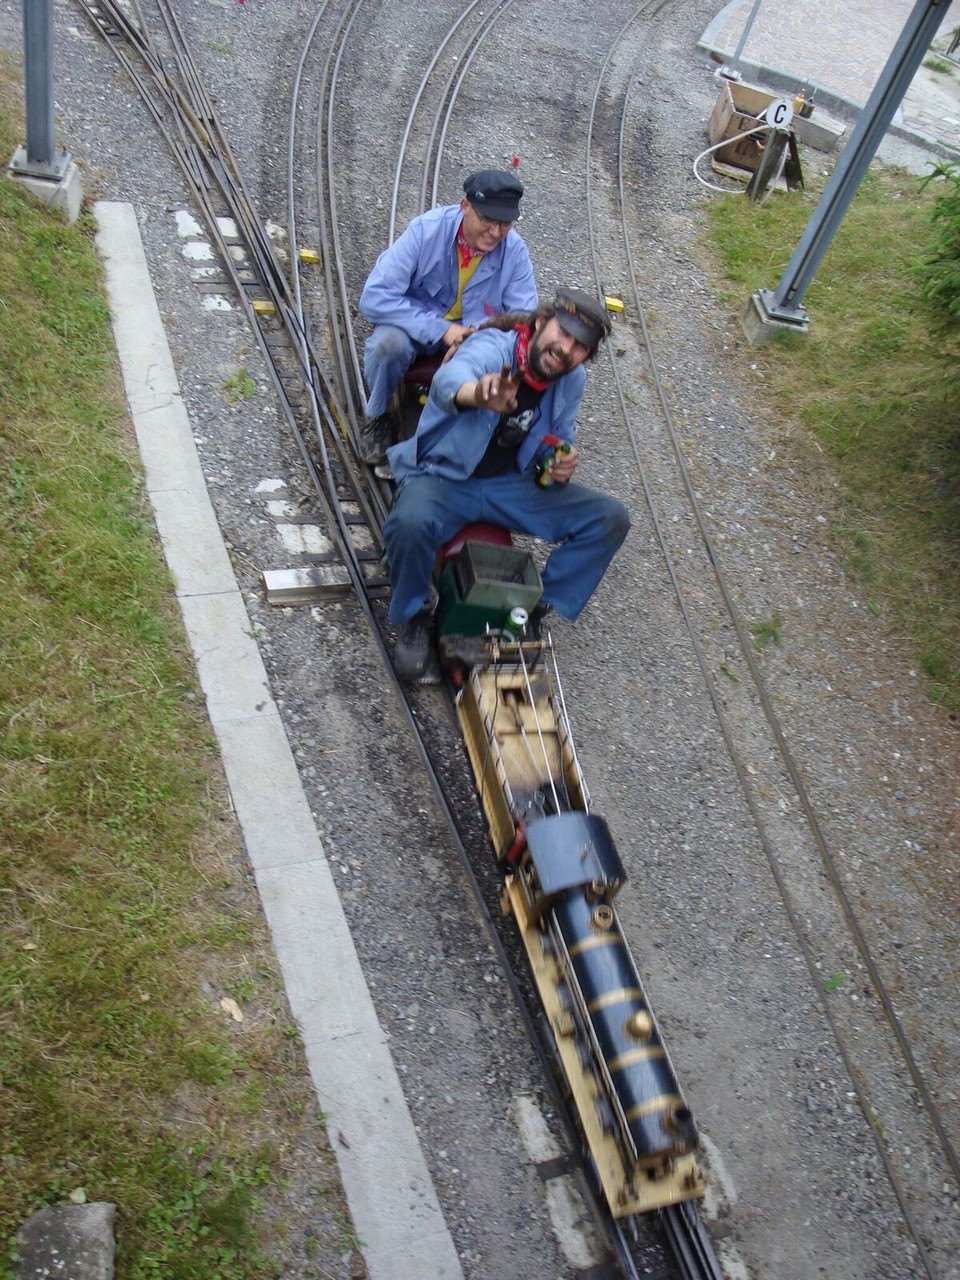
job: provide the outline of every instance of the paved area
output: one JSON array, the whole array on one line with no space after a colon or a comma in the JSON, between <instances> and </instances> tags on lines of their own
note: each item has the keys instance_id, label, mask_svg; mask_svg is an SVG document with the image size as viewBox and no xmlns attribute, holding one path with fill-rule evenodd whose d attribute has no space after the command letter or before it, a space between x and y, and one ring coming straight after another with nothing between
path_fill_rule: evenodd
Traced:
<instances>
[{"instance_id":1,"label":"paved area","mask_svg":"<svg viewBox=\"0 0 960 1280\"><path fill-rule=\"evenodd\" d=\"M803 3L798 0L761 0L738 62L744 78L779 89L781 84L795 86L826 110L847 113L864 107L913 9L912 0L819 0ZM921 65L895 117L893 127L900 135L922 144L935 144L960 156L960 61L943 58L953 30L960 26L960 0L954 0L947 8L931 52L951 68L940 72ZM699 42L700 47L725 62L731 62L752 12L755 0L731 0L707 27Z\"/></svg>"}]
</instances>

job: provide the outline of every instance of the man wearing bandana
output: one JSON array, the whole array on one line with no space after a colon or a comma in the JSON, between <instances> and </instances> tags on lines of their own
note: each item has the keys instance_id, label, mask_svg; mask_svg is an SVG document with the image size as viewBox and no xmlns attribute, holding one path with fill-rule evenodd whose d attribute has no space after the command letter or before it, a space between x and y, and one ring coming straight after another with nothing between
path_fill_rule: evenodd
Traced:
<instances>
[{"instance_id":1,"label":"man wearing bandana","mask_svg":"<svg viewBox=\"0 0 960 1280\"><path fill-rule=\"evenodd\" d=\"M494 320L466 340L435 375L415 436L390 448L388 455L399 489L384 528L392 588L389 619L400 626L394 665L401 676L417 680L429 667L432 630L431 577L438 548L471 521L488 521L556 544L543 571L544 597L531 616L532 631L538 635L544 613L551 607L569 620L579 616L629 530L629 514L621 502L571 481L580 457L573 439L587 371L583 368L611 329L602 300L569 287L531 313ZM552 454L549 486L536 483L540 464Z\"/></svg>"},{"instance_id":2,"label":"man wearing bandana","mask_svg":"<svg viewBox=\"0 0 960 1280\"><path fill-rule=\"evenodd\" d=\"M460 203L433 209L414 219L399 238L379 256L358 300L362 316L375 327L364 348L364 372L368 393L365 422L360 426L360 455L369 464L381 462L396 426L389 404L403 375L417 357L447 354L480 325L498 314L532 310L538 302L531 260L524 242L514 227L524 186L512 172L486 169L467 177Z\"/></svg>"}]
</instances>

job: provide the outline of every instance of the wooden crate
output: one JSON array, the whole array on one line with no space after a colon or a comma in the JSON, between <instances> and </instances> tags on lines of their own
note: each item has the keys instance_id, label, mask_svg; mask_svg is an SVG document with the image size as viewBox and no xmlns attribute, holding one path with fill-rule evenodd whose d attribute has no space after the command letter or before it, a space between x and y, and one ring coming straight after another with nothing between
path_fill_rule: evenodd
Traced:
<instances>
[{"instance_id":1,"label":"wooden crate","mask_svg":"<svg viewBox=\"0 0 960 1280\"><path fill-rule=\"evenodd\" d=\"M714 162L754 171L758 164L762 151L761 143L765 135L761 133L746 137L741 136L761 123L758 117L775 98L775 94L746 83L727 80L722 80L718 98L710 116L708 129L711 146L729 138L731 143L713 152L711 157Z\"/></svg>"}]
</instances>

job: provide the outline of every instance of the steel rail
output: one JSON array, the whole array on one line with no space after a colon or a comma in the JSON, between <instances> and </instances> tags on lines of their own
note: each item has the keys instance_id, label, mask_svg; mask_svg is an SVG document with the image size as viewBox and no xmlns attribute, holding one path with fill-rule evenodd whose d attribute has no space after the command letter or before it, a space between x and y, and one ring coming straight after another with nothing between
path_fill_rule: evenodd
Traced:
<instances>
[{"instance_id":1,"label":"steel rail","mask_svg":"<svg viewBox=\"0 0 960 1280\"><path fill-rule=\"evenodd\" d=\"M780 757L792 783L829 880L837 894L850 930L918 1093L956 1176L958 1171L956 1154L944 1129L940 1114L925 1082L837 870L823 831L772 703L747 630L735 604L687 468L657 366L645 314L636 283L636 271L627 233L622 164L619 169L621 204L634 299L667 434L697 526L703 540L720 591ZM814 987L825 1019L830 1027L876 1149L926 1273L933 1280L934 1275L921 1232L908 1205L906 1194L874 1117L877 1112L846 1045L844 1035L826 997L812 949L778 863L776 851L768 833L742 755L736 747L728 718L717 696L700 645L692 628L690 635L740 785L753 818L764 854ZM625 101L620 134L621 156L624 123L628 115Z\"/></svg>"},{"instance_id":2,"label":"steel rail","mask_svg":"<svg viewBox=\"0 0 960 1280\"><path fill-rule=\"evenodd\" d=\"M352 537L348 535L336 494L337 482L328 462L327 439L333 444L341 473L346 472L353 498L359 505L376 543L382 549L379 535L383 506L379 492L365 484L354 460L349 424L352 420L353 404L333 387L312 341L302 306L298 304L299 293L289 283L249 199L243 192L243 198L235 204L246 242L253 245L262 275L278 287L271 292L286 330L299 354L305 387L309 396L317 444L322 456L324 474L336 526L340 528L342 537L341 553L355 562ZM200 86L200 81L181 36L179 44L181 55L177 65L186 64L188 83ZM229 155L229 148L217 122L211 135L223 140L223 150ZM217 119L203 90L201 99L213 122ZM170 0L158 0L166 20ZM298 256L291 266L299 287ZM231 171L238 171L230 156ZM171 11L171 18L179 31L179 25ZM324 426L328 427L328 437L324 436Z\"/></svg>"},{"instance_id":3,"label":"steel rail","mask_svg":"<svg viewBox=\"0 0 960 1280\"><path fill-rule=\"evenodd\" d=\"M453 834L457 852L532 1045L543 1067L545 1081L575 1149L586 1153L579 1129L553 1077L559 1058L546 1050L550 1037L540 1034L524 993L514 973L495 918L487 905L456 815L456 808L447 795L442 768L434 764L432 753L415 712L416 695L396 677L390 662L387 668L396 694L407 711L407 720L414 733L421 761L426 765L434 793L442 799L442 810ZM458 58L443 91L423 163L424 184L421 190L421 207L429 173L439 174L443 141L454 104L474 56L498 19L513 6L516 0L502 0L494 13L485 20L473 37L467 56ZM327 57L317 130L318 197L321 208L325 203L322 175L325 147L328 192L334 190L331 143L339 67L344 57L345 43L357 14L355 9L346 23L342 18L336 33L337 49ZM391 230L395 225L397 195L407 147L416 116L442 52L478 4L474 3L449 29L423 75L405 126L397 163L390 217ZM639 1280L640 1273L630 1253L622 1227L599 1206L600 1183L588 1162L585 1169L590 1181L590 1202L595 1216L610 1239L620 1267L628 1280ZM334 258L338 272L342 270L339 240L331 241L324 218L320 241L324 260ZM703 1280L713 1273L684 1271L680 1280ZM351 324L341 287L342 325L348 330ZM326 101L326 130L318 123ZM328 224L336 229L335 204L332 208ZM289 114L292 123L298 114L294 103ZM335 310L332 290L328 290L331 312ZM561 715L569 730L569 722L564 704ZM317 25L313 26L308 40L314 39ZM338 346L338 358L342 359L342 348ZM328 75L332 63L335 74ZM438 127L443 114L443 129ZM290 180L287 191L294 190ZM294 154L292 144L287 155Z\"/></svg>"},{"instance_id":4,"label":"steel rail","mask_svg":"<svg viewBox=\"0 0 960 1280\"><path fill-rule=\"evenodd\" d=\"M344 559L350 573L358 601L366 615L385 669L392 674L402 708L413 732L415 746L431 781L442 815L456 842L465 869L472 882L472 891L479 902L483 901L482 891L472 872L453 809L424 745L411 705L393 669L385 639L374 615L368 586L350 549L348 536ZM305 464L332 528L338 525L336 492L331 493L329 479L318 469L291 407L272 350L261 340L261 347L292 432L299 446ZM136 68L112 45L113 51L123 62L141 96L148 104L172 152L184 168L184 157L150 92L150 87ZM254 333L262 340L258 318L246 301L244 286L221 239L220 250ZM143 32L131 42L138 52L147 52L146 64L167 89L170 83ZM209 217L208 230L216 237L215 212L206 200L203 191L193 180L193 174L188 164L185 176L198 208ZM76 0L110 44L111 35L122 32L124 24L120 23L111 32L83 0ZM281 317L294 331L298 344L304 336L293 309L285 306ZM510 974L510 965L491 921L492 941L505 972ZM180 93L168 94L168 105L193 113ZM331 417L325 423L334 440L339 439L339 431ZM110 6L112 0L96 0L100 10ZM536 1044L536 1032L531 1023L528 1029L532 1042ZM522 1001L517 1003L523 1015L526 1011Z\"/></svg>"},{"instance_id":5,"label":"steel rail","mask_svg":"<svg viewBox=\"0 0 960 1280\"><path fill-rule=\"evenodd\" d=\"M494 26L509 10L517 0L498 0L475 33L466 55L458 59L447 80L427 144L427 158L424 168L420 202L421 209L426 208L426 195L432 156L433 178L430 187L430 203L435 204L438 197L440 166L452 112L471 65Z\"/></svg>"},{"instance_id":6,"label":"steel rail","mask_svg":"<svg viewBox=\"0 0 960 1280\"><path fill-rule=\"evenodd\" d=\"M365 400L363 380L350 317L350 304L347 285L342 263L340 228L336 197L334 147L323 145L323 139L332 137L338 84L344 52L354 23L363 6L364 0L356 0L351 7L348 3L338 27L322 72L321 91L327 102L326 112L317 116L317 154L325 154L326 165L317 164L318 207L321 240L330 242L332 252L322 255L328 296L330 301L331 327L342 384L355 421L355 406ZM343 351L344 340L349 350L349 361ZM340 323L335 323L338 297Z\"/></svg>"},{"instance_id":7,"label":"steel rail","mask_svg":"<svg viewBox=\"0 0 960 1280\"><path fill-rule=\"evenodd\" d=\"M126 70L157 123L179 165L234 286L243 311L264 355L283 410L320 495L325 494L324 512L339 552L360 591L366 578L347 520L343 517L327 442L333 445L340 474L345 477L370 529L379 528L370 511L370 504L344 438L341 413L317 355L309 343L293 307L289 285L243 186L229 151L221 155L214 146L220 130L203 127L203 112L212 112L208 101L195 102L172 81L144 30L136 30L113 0L76 0ZM290 387L285 384L268 341L268 333L251 297L251 284L241 279L218 219L224 210L213 207L210 185L217 189L258 271L255 288L265 293L285 331L296 335L292 347L300 368L297 386L307 392L320 458L320 468L314 463L298 425ZM144 79L138 63L117 46L115 35L128 41L152 76L150 84ZM185 141L174 137L167 119L168 112L184 130ZM198 77L187 61L185 83ZM102 22L105 13L112 25Z\"/></svg>"},{"instance_id":8,"label":"steel rail","mask_svg":"<svg viewBox=\"0 0 960 1280\"><path fill-rule=\"evenodd\" d=\"M358 457L359 423L357 407L364 399L362 375L354 337L346 279L343 268L333 172L333 149L326 140L332 132L340 65L352 25L363 6L364 0L349 0L336 22L335 32L320 55L323 61L315 126L306 130L311 143L303 150L312 153L316 192L316 214L326 309L325 315L317 318L317 326L330 335L334 353L332 377L337 381L353 455ZM294 177L297 152L298 121L308 113L303 98L305 67L318 37L321 22L331 7L324 0L303 42L292 87L288 121L287 162L287 216L294 290L299 321L305 332L311 332L311 320L305 307ZM370 496L369 516L375 541L383 551L382 527L388 508L386 490L370 480L366 489Z\"/></svg>"},{"instance_id":9,"label":"steel rail","mask_svg":"<svg viewBox=\"0 0 960 1280\"><path fill-rule=\"evenodd\" d=\"M688 1202L659 1211L658 1217L662 1231L682 1276L691 1280L723 1280L723 1273L697 1206ZM676 0L644 0L627 19L612 42L597 78L587 126L585 164L588 237L595 284L599 293L604 294L598 247L598 236L593 208L592 151L598 105L607 74L618 48L629 30L641 20L653 21ZM627 399L617 362L607 353L623 421L627 424L642 487L664 562L714 706L720 712L701 650L670 555L650 483L644 469L630 421ZM622 153L618 158L618 176L622 185Z\"/></svg>"},{"instance_id":10,"label":"steel rail","mask_svg":"<svg viewBox=\"0 0 960 1280\"><path fill-rule=\"evenodd\" d=\"M336 236L331 252L326 246L328 218L322 195L321 166L317 163L313 168L318 177L319 214L318 219L320 242L324 249L320 256L323 271L327 305L325 321L328 329L332 331L336 348L340 400L346 422L346 431L353 453L357 454L358 424L356 405L362 398L362 379L357 358L342 272L338 225L335 215L330 220ZM304 304L297 203L295 192L297 125L301 110L304 73L321 22L328 12L329 0L324 0L315 14L301 48L293 79L288 117L286 204L294 310L304 337L304 348L310 344L311 323ZM372 484L363 491L369 493L370 504L369 515L378 546L382 549L381 529L386 512L386 502L378 486ZM352 378L344 360L341 333L344 329L351 350ZM332 280L334 267L340 282L342 317L338 317L337 296ZM320 150L322 109L317 116L317 149ZM338 30L343 29L342 18Z\"/></svg>"},{"instance_id":11,"label":"steel rail","mask_svg":"<svg viewBox=\"0 0 960 1280\"><path fill-rule=\"evenodd\" d=\"M388 243L392 243L396 237L396 218L403 168L410 137L421 101L431 80L432 74L440 58L460 27L486 0L472 0L448 30L439 43L422 75L420 84L413 98L399 145L391 197L388 233ZM421 212L425 209L429 166L429 157L423 166L419 207Z\"/></svg>"},{"instance_id":12,"label":"steel rail","mask_svg":"<svg viewBox=\"0 0 960 1280\"><path fill-rule=\"evenodd\" d=\"M617 155L618 192L623 240L642 343L672 453L725 608L732 625L780 758L793 786L810 833L902 1057L955 1177L960 1181L960 1163L896 1012L840 876L805 784L774 709L747 630L735 604L687 467L662 381L637 282L637 273L626 216L624 134L635 77L631 74L621 107ZM826 997L807 936L784 879L744 761L719 698L669 550L661 518L643 463L616 360L610 362L617 392L647 506L665 564L714 713L771 872L833 1036L905 1222L927 1275L933 1280L931 1265L921 1232L909 1208L905 1192L874 1118L874 1108ZM640 5L623 26L601 71L591 111L587 150L588 214L593 271L599 292L604 290L590 203L591 150L590 139L604 77L619 42L639 19L655 20L673 0L656 0Z\"/></svg>"},{"instance_id":13,"label":"steel rail","mask_svg":"<svg viewBox=\"0 0 960 1280\"><path fill-rule=\"evenodd\" d=\"M643 341L667 434L687 498L710 562L720 593L736 632L741 653L747 665L779 754L793 785L829 880L838 898L858 950L918 1093L941 1141L945 1155L960 1186L960 1159L944 1128L940 1112L925 1081L879 971L849 895L844 887L812 801L773 705L747 629L737 608L687 466L657 364L645 312L636 282L637 274L626 219L626 202L623 184L624 165L622 160L631 81L624 104L620 127L618 161L619 190L624 242L629 262L634 299L641 325ZM772 870L776 867L772 848L764 842ZM829 1015L828 1003L822 998L822 984L817 982L825 1012ZM811 966L811 976L817 977Z\"/></svg>"},{"instance_id":14,"label":"steel rail","mask_svg":"<svg viewBox=\"0 0 960 1280\"><path fill-rule=\"evenodd\" d=\"M139 7L133 22L114 0L76 0L126 70L181 169L192 199L203 217L263 355L282 410L348 572L385 667L391 677L442 814L454 840L459 857L530 1040L544 1070L544 1080L573 1139L576 1127L553 1078L554 1060L549 1057L484 896L462 836L455 809L425 743L408 690L397 680L374 608L374 600L343 509L335 467L350 480L372 534L380 534L376 506L366 499L351 456L347 416L310 338L299 286L291 286L244 188L240 174L189 51L189 45L168 0L156 0L174 53L168 60L158 52ZM240 276L219 221L224 209L228 211L257 271L256 291L265 293L275 309L276 327L267 328L253 304L251 283ZM313 445L302 430L289 376L281 367L273 338L285 334L297 368L297 383L307 394L313 434ZM623 1270L633 1280L640 1275L623 1243L628 1237L623 1227L603 1215L604 1226L612 1232ZM129 58L117 45L120 38L134 54ZM506 12L514 0L504 0L498 13ZM213 193L218 191L222 206L218 208ZM174 83L173 69L183 83Z\"/></svg>"},{"instance_id":15,"label":"steel rail","mask_svg":"<svg viewBox=\"0 0 960 1280\"><path fill-rule=\"evenodd\" d=\"M535 1015L516 974L498 925L500 915L491 911L458 820L457 811L445 785L442 768L435 761L418 716L416 695L396 675L380 630L370 609L368 616L375 632L385 669L415 742L419 759L427 773L430 785L450 834L470 891L523 1024L527 1039L540 1063L543 1081L566 1128L571 1150L583 1150L576 1125L554 1076L558 1059L549 1055L537 1024L542 1015L538 1007ZM334 75L329 88L325 84L323 94L328 100L326 130L318 124L316 164L319 172L324 164L324 149L332 154L331 138L337 79ZM583 1168L589 1183L584 1189L598 1224L609 1234L610 1221L599 1208L599 1182L589 1168ZM640 1273L620 1251L615 1237L612 1242L621 1270L628 1280L640 1280ZM331 241L321 236L321 247L324 259L334 256L341 271L339 248L331 254ZM290 118L292 123L298 115L296 97L291 105ZM344 47L341 43L334 66L339 67ZM346 328L350 326L349 316L345 311L341 321ZM317 187L322 205L323 183L318 180ZM308 43L315 37L316 24L311 29ZM293 146L287 150L292 164ZM336 226L336 219L331 215L330 225ZM317 122L323 114L322 100ZM342 348L338 348L338 356L342 360ZM427 81L425 77L420 90L425 88ZM291 180L288 184L288 192L293 189ZM458 735L460 726L453 724Z\"/></svg>"},{"instance_id":16,"label":"steel rail","mask_svg":"<svg viewBox=\"0 0 960 1280\"><path fill-rule=\"evenodd\" d=\"M526 1004L526 998L513 973L496 924L484 900L464 839L459 831L454 807L446 797L441 773L433 764L429 745L423 741L422 727L413 713L410 690L396 679L390 667L398 697L411 708L408 720L419 743L421 760L427 760L434 793L444 795L444 808L455 836L458 852L486 926L495 943L502 966L528 1032L554 1094L554 1100L576 1147L583 1150L578 1126L568 1110L565 1100L557 1091L551 1074L557 1060L555 1052L548 1056ZM435 202L443 147L454 107L470 65L498 19L510 9L516 0L501 0L495 11L486 18L471 43L467 54L457 59L440 96L423 164L420 208L424 207L429 175L433 172L432 198ZM671 1233L664 1233L683 1280L717 1280L720 1274L701 1220L694 1209L692 1220L689 1214L679 1217ZM403 134L396 167L390 215L391 240L395 229L397 200L406 151L418 111L440 57L463 22L477 6L472 4L447 32L421 79ZM331 138L337 75L343 57L344 43L327 58L327 70L333 61L335 72L328 90L326 69L323 94L327 102L327 129L317 128L318 197L324 207L322 172L324 143L327 139L328 188L333 191ZM629 1233L598 1205L599 1183L594 1172L591 1176L593 1208L610 1239L627 1280L639 1280L639 1274L628 1244ZM332 253L326 252L327 244L322 235L325 261L332 256L340 270L339 238ZM354 10L346 24L342 18L336 36L349 33L356 15ZM344 302L341 323L348 329L351 321ZM678 1244L691 1236L695 1244ZM329 224L336 228L336 218L332 213ZM332 289L327 292L334 311ZM293 121L297 113L292 106L290 116ZM714 1266L705 1265L704 1259L712 1260ZM566 709L563 705L563 717L567 724Z\"/></svg>"}]
</instances>

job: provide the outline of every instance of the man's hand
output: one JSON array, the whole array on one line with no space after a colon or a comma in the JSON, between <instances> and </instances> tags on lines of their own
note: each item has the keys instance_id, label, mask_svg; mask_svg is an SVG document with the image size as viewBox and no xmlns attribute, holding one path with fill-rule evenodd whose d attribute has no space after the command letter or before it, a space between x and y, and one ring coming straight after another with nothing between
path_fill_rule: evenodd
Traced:
<instances>
[{"instance_id":1,"label":"man's hand","mask_svg":"<svg viewBox=\"0 0 960 1280\"><path fill-rule=\"evenodd\" d=\"M519 374L512 377L509 365L505 365L499 373L491 373L482 375L475 385L474 397L477 408L491 409L502 414L510 412L517 407L517 395L520 379Z\"/></svg>"},{"instance_id":2,"label":"man's hand","mask_svg":"<svg viewBox=\"0 0 960 1280\"><path fill-rule=\"evenodd\" d=\"M469 336L476 331L475 326L464 326L455 322L450 324L442 337L442 342L447 349L447 357Z\"/></svg>"},{"instance_id":3,"label":"man's hand","mask_svg":"<svg viewBox=\"0 0 960 1280\"><path fill-rule=\"evenodd\" d=\"M555 484L561 485L566 483L571 479L579 461L579 451L575 445L571 445L568 452L562 452L558 449L555 454L550 467L550 473Z\"/></svg>"},{"instance_id":4,"label":"man's hand","mask_svg":"<svg viewBox=\"0 0 960 1280\"><path fill-rule=\"evenodd\" d=\"M511 376L510 365L504 365L498 373L485 373L476 381L471 380L463 383L459 386L453 397L455 405L459 408L478 408L489 409L501 414L512 412L517 406L517 392L520 380L519 374Z\"/></svg>"}]
</instances>

